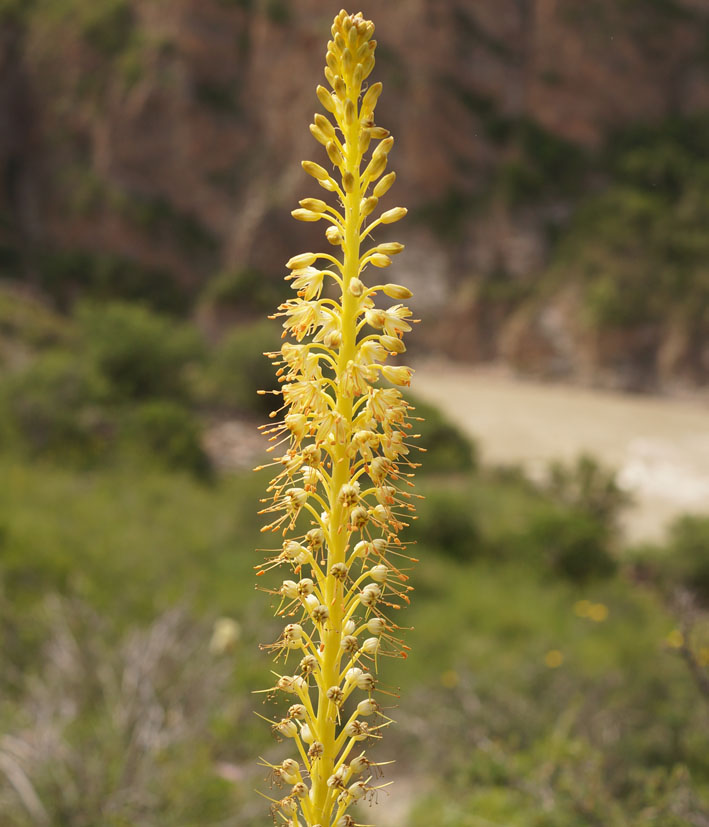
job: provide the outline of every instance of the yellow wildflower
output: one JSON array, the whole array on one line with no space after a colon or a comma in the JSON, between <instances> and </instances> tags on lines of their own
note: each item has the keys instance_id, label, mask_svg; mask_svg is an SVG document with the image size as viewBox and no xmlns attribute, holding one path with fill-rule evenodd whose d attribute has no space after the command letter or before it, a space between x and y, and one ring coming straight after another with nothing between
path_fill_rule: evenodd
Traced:
<instances>
[{"instance_id":1,"label":"yellow wildflower","mask_svg":"<svg viewBox=\"0 0 709 827\"><path fill-rule=\"evenodd\" d=\"M346 812L353 801L372 798L379 787L372 784L376 766L354 746L379 738L390 722L375 698L377 661L384 655L405 657L406 650L385 610L408 602L406 576L392 560L406 559L405 547L397 535L412 508L409 477L416 464L409 461L408 406L397 387L374 387L382 377L395 386L409 386L412 369L386 362L406 350L401 337L411 329L411 310L402 304L380 307L375 302L382 297L402 302L412 295L403 285L370 283L370 273L388 267L404 245L389 240L363 250L376 226L391 224L407 215L404 207L391 208L376 217L380 200L394 184L395 173L384 174L395 139L374 122L374 111L383 86L366 82L374 66L374 25L360 14L351 15L343 10L335 18L326 58L325 75L332 92L319 85L316 95L327 114L316 114L309 131L324 148L333 171L313 161L303 161L303 169L327 192L337 196L337 206L315 197L303 198L292 214L296 220L326 223L325 240L341 254L306 252L292 257L286 264L296 296L281 304L275 316L283 319L284 336L294 337L273 354L284 402L280 419L264 429L276 447L284 451L275 461L280 470L270 484L262 512L271 518L263 530L282 533L284 539L259 569L259 574L284 565L290 575L273 592L280 601L277 613L288 620L278 639L268 646L280 658L299 657L297 673L278 675L270 693L290 696L288 716L272 722L274 734L294 741L297 757L270 767L273 777L292 785L290 795L272 800L274 816L289 824L349 827L355 822ZM349 696L365 692L348 717L341 712ZM328 298L327 284L339 292L339 299Z\"/></svg>"}]
</instances>

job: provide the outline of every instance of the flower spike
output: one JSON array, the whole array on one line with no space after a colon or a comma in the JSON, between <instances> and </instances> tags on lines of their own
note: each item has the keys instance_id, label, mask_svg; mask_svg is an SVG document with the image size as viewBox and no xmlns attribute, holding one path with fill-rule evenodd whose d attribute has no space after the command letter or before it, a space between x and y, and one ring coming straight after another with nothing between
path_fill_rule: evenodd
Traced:
<instances>
[{"instance_id":1,"label":"flower spike","mask_svg":"<svg viewBox=\"0 0 709 827\"><path fill-rule=\"evenodd\" d=\"M386 172L394 140L373 118L383 84L366 82L374 67L374 25L359 13L352 15L343 10L335 17L327 50L325 76L330 88L317 86L317 97L325 112L316 114L309 129L326 154L327 162L302 161L303 170L338 201L334 205L316 196L302 199L291 215L304 223L324 220L326 241L340 254L305 252L292 257L286 265L295 296L278 307L286 340L279 351L269 354L276 367L284 405L266 429L272 447L285 446L261 512L271 521L261 529L279 536L268 560L256 567L258 576L285 566L283 583L269 591L278 602L277 613L286 623L276 641L265 645L283 665L266 693L283 701L283 712L271 723L275 736L293 742L297 757L269 767L275 780L292 786L289 795L272 801L274 817L293 827L351 827L355 820L346 812L354 801L372 800L386 784L371 784L383 764L370 761L365 750L392 722L378 701L377 664L384 655L406 657L406 648L386 612L408 602L408 576L398 567L410 559L398 536L412 510L410 443L409 405L397 388L410 385L412 369L388 362L406 350L402 336L411 329L411 311L400 302L412 297L409 288L371 276L389 265L404 246L396 241L366 242L377 227L399 221L407 210L397 206L379 213L381 200L395 182L395 172ZM382 296L400 303L377 307L375 299Z\"/></svg>"}]
</instances>

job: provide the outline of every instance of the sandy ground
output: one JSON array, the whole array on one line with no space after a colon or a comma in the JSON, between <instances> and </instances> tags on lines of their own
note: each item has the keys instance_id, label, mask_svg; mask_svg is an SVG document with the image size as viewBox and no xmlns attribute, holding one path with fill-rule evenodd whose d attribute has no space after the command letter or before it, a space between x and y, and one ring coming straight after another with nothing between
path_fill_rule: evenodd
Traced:
<instances>
[{"instance_id":1,"label":"sandy ground","mask_svg":"<svg viewBox=\"0 0 709 827\"><path fill-rule=\"evenodd\" d=\"M587 451L617 471L620 484L634 495L636 502L626 516L624 527L630 541L660 539L670 519L683 512L709 513L709 400L692 401L623 394L522 380L495 369L436 362L417 364L411 392L441 407L450 419L478 440L484 463L520 463L531 475L539 475L551 459L569 460Z\"/></svg>"}]
</instances>

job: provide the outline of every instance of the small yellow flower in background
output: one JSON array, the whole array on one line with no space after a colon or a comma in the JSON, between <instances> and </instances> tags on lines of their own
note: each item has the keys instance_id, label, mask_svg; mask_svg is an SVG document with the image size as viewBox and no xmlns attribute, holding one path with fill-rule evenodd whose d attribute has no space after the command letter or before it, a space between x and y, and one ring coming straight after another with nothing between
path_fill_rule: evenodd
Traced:
<instances>
[{"instance_id":1,"label":"small yellow flower in background","mask_svg":"<svg viewBox=\"0 0 709 827\"><path fill-rule=\"evenodd\" d=\"M559 650L555 649L547 652L544 658L544 662L548 668L553 669L560 667L564 661L564 654Z\"/></svg>"},{"instance_id":2,"label":"small yellow flower in background","mask_svg":"<svg viewBox=\"0 0 709 827\"><path fill-rule=\"evenodd\" d=\"M666 644L671 648L681 648L684 644L685 641L682 632L678 629L673 629L667 636L665 640Z\"/></svg>"},{"instance_id":3,"label":"small yellow flower in background","mask_svg":"<svg viewBox=\"0 0 709 827\"><path fill-rule=\"evenodd\" d=\"M454 689L459 685L460 681L460 677L458 673L454 670L447 670L441 674L440 680L442 685L446 688L450 689Z\"/></svg>"},{"instance_id":4,"label":"small yellow flower in background","mask_svg":"<svg viewBox=\"0 0 709 827\"><path fill-rule=\"evenodd\" d=\"M609 612L608 608L605 604L592 602L584 599L576 602L573 607L575 614L579 617L586 618L598 623L605 621L609 617Z\"/></svg>"},{"instance_id":5,"label":"small yellow flower in background","mask_svg":"<svg viewBox=\"0 0 709 827\"><path fill-rule=\"evenodd\" d=\"M284 404L264 431L280 454L272 464L278 468L261 511L270 521L261 531L280 534L267 562L257 566L259 576L282 566L288 575L272 593L285 626L277 640L269 645L280 665L268 693L284 705L280 717L270 721L274 735L292 742L295 756L275 765L265 762L277 782L288 785L282 798L270 798L274 818L292 827L353 827L354 819L346 812L355 801L372 800L384 784L372 782L382 773L365 752L392 721L381 706L391 695L377 696L377 666L383 656L406 657L406 648L387 612L409 602L406 567L411 559L398 535L413 509L411 443L410 407L397 387L410 385L411 368L384 363L406 351L402 336L411 329L411 310L400 303L378 306L380 299L402 302L412 296L407 287L379 279L374 273L389 267L404 245L391 241L374 242L373 231L404 218L407 209L395 206L376 216L380 201L395 182L395 172L384 174L394 139L375 123L374 112L383 84L366 82L374 66L374 23L342 10L334 19L324 73L331 90L319 85L316 94L326 114L316 114L309 130L327 154L328 168L307 160L301 166L336 203L309 196L291 213L296 220L325 223L325 240L332 252L304 252L286 262L295 297L281 304L273 318L282 317L285 342L277 353L269 354L276 366Z\"/></svg>"},{"instance_id":6,"label":"small yellow flower in background","mask_svg":"<svg viewBox=\"0 0 709 827\"><path fill-rule=\"evenodd\" d=\"M700 666L704 667L709 666L709 647L701 647L698 652L697 661Z\"/></svg>"},{"instance_id":7,"label":"small yellow flower in background","mask_svg":"<svg viewBox=\"0 0 709 827\"><path fill-rule=\"evenodd\" d=\"M233 651L241 636L241 626L234 620L227 617L223 617L218 619L215 623L209 646L210 652L216 655L221 655Z\"/></svg>"}]
</instances>

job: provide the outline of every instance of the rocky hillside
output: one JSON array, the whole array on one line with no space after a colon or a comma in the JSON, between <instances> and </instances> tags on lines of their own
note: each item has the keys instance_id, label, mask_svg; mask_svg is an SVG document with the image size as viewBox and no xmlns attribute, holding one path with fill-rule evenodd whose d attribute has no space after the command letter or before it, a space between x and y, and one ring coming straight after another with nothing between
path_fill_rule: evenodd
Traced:
<instances>
[{"instance_id":1,"label":"rocky hillside","mask_svg":"<svg viewBox=\"0 0 709 827\"><path fill-rule=\"evenodd\" d=\"M394 198L412 209L405 229L409 255L397 262L417 288L421 313L428 317L426 344L462 359L505 359L526 372L631 388L692 386L709 378L709 127L703 112L709 110L709 2L699 0L390 0L362 8L376 22L379 43L376 76L386 84L378 116L397 138L391 166L400 174ZM0 0L0 270L5 278L25 280L65 307L81 295L139 297L161 307L185 313L199 300L206 324L260 313L277 292L284 259L320 240L288 216L297 199L313 192L298 163L305 156L323 161L308 132L330 19L340 6L321 0Z\"/></svg>"}]
</instances>

